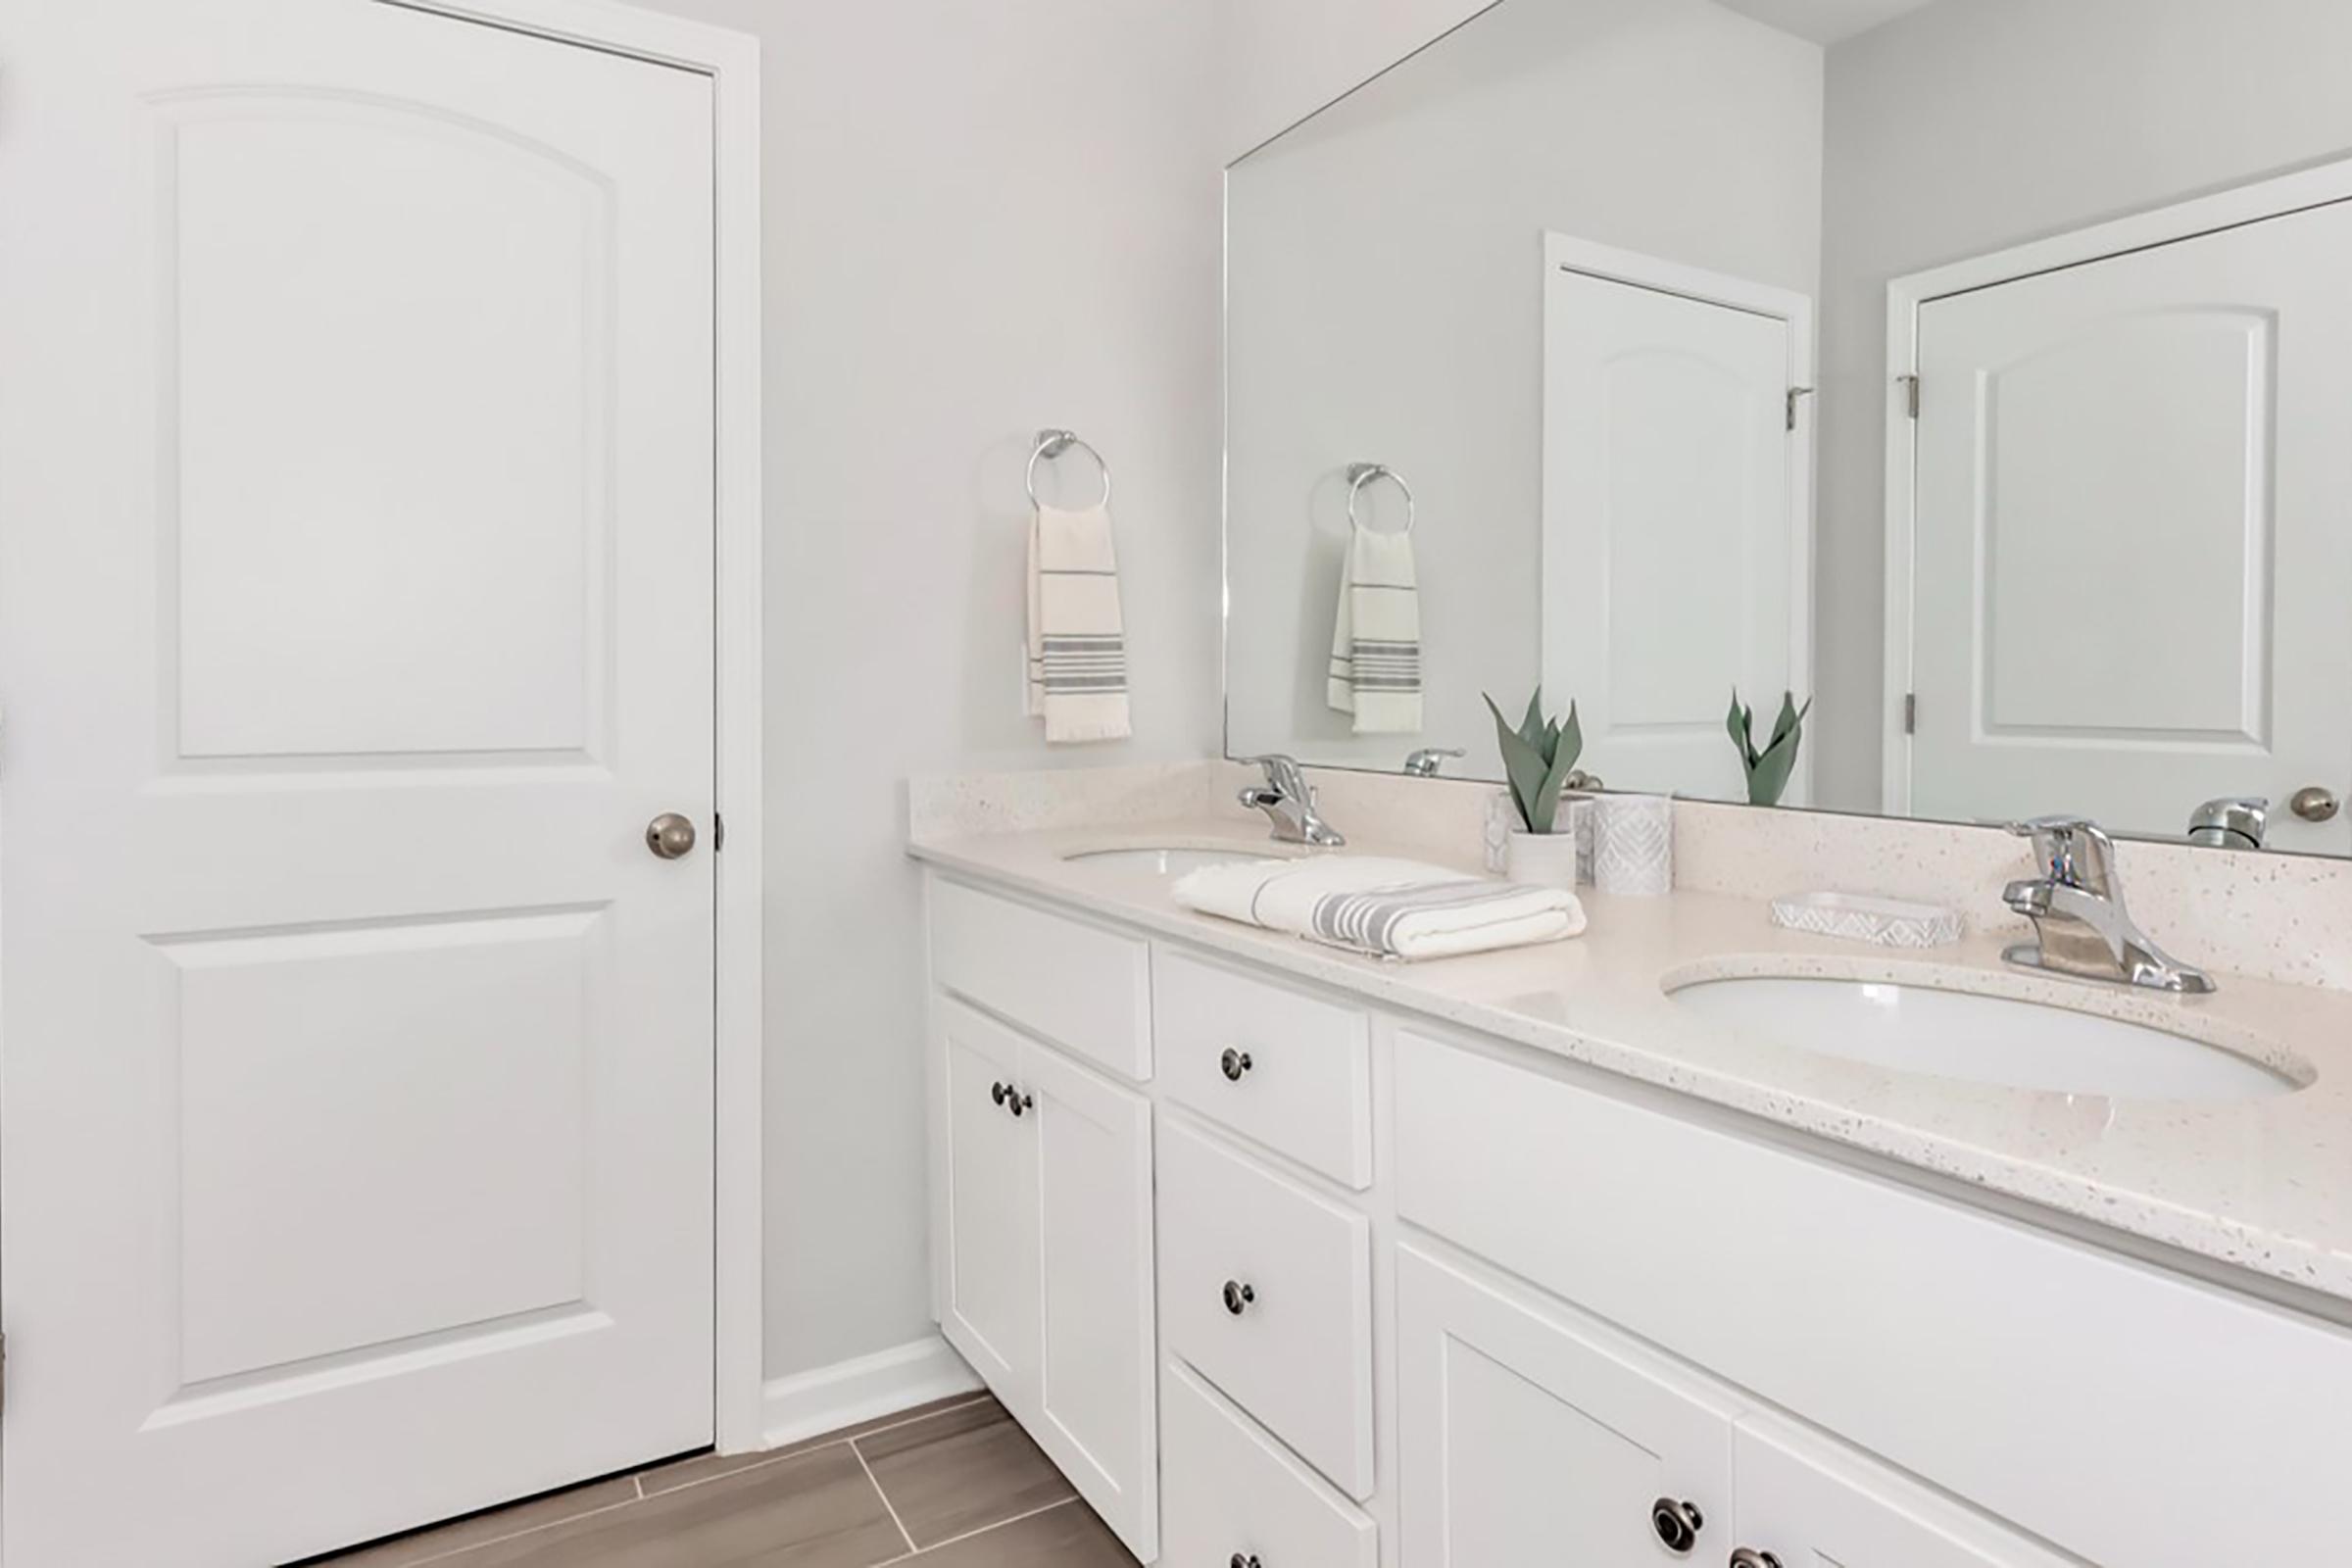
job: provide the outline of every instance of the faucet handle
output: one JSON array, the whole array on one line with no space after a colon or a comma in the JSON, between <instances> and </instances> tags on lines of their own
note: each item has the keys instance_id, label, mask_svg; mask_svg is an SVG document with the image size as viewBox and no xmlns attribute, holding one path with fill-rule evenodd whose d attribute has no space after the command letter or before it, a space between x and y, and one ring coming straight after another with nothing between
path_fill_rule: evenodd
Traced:
<instances>
[{"instance_id":1,"label":"faucet handle","mask_svg":"<svg viewBox=\"0 0 2352 1568\"><path fill-rule=\"evenodd\" d=\"M1303 773L1298 760L1290 755L1275 753L1236 759L1246 765L1257 765L1263 770L1266 782L1272 788L1303 799L1305 792Z\"/></svg>"},{"instance_id":2,"label":"faucet handle","mask_svg":"<svg viewBox=\"0 0 2352 1568\"><path fill-rule=\"evenodd\" d=\"M2093 820L2081 814L2057 813L2005 823L2009 832L2032 839L2035 859L2051 879L2105 896L2115 896L2113 839Z\"/></svg>"},{"instance_id":3,"label":"faucet handle","mask_svg":"<svg viewBox=\"0 0 2352 1568\"><path fill-rule=\"evenodd\" d=\"M1424 777L1436 777L1440 772L1444 761L1448 759L1462 759L1467 753L1461 748L1424 748L1411 753L1403 765L1403 771L1407 776Z\"/></svg>"}]
</instances>

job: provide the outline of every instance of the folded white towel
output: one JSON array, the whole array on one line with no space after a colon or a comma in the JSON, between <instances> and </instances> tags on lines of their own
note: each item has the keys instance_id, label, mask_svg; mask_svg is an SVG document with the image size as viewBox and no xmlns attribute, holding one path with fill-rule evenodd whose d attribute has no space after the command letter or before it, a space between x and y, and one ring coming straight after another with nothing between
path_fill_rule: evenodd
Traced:
<instances>
[{"instance_id":1,"label":"folded white towel","mask_svg":"<svg viewBox=\"0 0 2352 1568\"><path fill-rule=\"evenodd\" d=\"M1131 734L1121 613L1109 514L1102 506L1074 512L1040 506L1032 515L1028 546L1028 649L1025 712L1044 719L1047 742L1056 744L1118 739Z\"/></svg>"},{"instance_id":2,"label":"folded white towel","mask_svg":"<svg viewBox=\"0 0 2352 1568\"><path fill-rule=\"evenodd\" d=\"M1344 856L1220 864L1194 870L1174 884L1174 898L1189 908L1367 954L1408 959L1442 957L1564 939L1584 931L1586 915L1573 892L1474 876L1433 864L1404 859Z\"/></svg>"},{"instance_id":3,"label":"folded white towel","mask_svg":"<svg viewBox=\"0 0 2352 1568\"><path fill-rule=\"evenodd\" d=\"M1415 560L1409 533L1354 527L1345 563L1336 617L1327 689L1327 702L1333 710L1353 714L1353 734L1417 734L1423 726L1420 626Z\"/></svg>"}]
</instances>

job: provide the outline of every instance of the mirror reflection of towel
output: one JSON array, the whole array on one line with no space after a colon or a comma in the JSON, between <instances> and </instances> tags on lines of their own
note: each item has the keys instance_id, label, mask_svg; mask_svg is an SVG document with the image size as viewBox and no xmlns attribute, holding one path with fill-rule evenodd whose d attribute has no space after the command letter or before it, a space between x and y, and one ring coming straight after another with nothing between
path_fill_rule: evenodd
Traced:
<instances>
[{"instance_id":1,"label":"mirror reflection of towel","mask_svg":"<svg viewBox=\"0 0 2352 1568\"><path fill-rule=\"evenodd\" d=\"M1373 530L1354 526L1343 570L1327 687L1328 706L1352 716L1354 734L1418 734L1423 726L1420 628L1416 566L1409 533Z\"/></svg>"}]
</instances>

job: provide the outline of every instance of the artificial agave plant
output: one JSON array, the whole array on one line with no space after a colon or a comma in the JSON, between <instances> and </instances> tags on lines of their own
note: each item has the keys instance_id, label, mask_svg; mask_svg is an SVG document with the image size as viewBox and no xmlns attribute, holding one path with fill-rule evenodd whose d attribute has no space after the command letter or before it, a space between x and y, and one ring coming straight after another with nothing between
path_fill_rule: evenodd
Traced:
<instances>
[{"instance_id":1,"label":"artificial agave plant","mask_svg":"<svg viewBox=\"0 0 2352 1568\"><path fill-rule=\"evenodd\" d=\"M1564 723L1544 718L1539 685L1518 727L1513 728L1490 695L1485 700L1494 718L1511 797L1529 833L1548 834L1553 831L1562 791L1583 750L1581 730L1574 702Z\"/></svg>"},{"instance_id":2,"label":"artificial agave plant","mask_svg":"<svg viewBox=\"0 0 2352 1568\"><path fill-rule=\"evenodd\" d=\"M1802 722L1810 708L1810 698L1801 710L1795 705L1792 694L1787 692L1769 743L1759 752L1754 743L1752 731L1753 712L1741 705L1735 688L1726 726L1741 760L1745 774L1749 804L1756 806L1777 806L1790 778L1800 743Z\"/></svg>"}]
</instances>

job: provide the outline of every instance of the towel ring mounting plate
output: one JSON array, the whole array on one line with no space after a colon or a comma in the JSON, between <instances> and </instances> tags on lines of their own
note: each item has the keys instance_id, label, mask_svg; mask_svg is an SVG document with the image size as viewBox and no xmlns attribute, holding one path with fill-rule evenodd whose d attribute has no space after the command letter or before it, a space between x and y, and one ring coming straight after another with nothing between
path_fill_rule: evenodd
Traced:
<instances>
[{"instance_id":1,"label":"towel ring mounting plate","mask_svg":"<svg viewBox=\"0 0 2352 1568\"><path fill-rule=\"evenodd\" d=\"M1410 486L1398 472L1384 464L1372 463L1353 463L1347 469L1348 481L1347 512L1351 527L1361 528L1365 525L1357 511L1358 496L1364 487L1375 480L1385 478L1393 482L1403 495L1407 509L1405 524L1400 533L1410 536L1417 521L1415 499Z\"/></svg>"},{"instance_id":2,"label":"towel ring mounting plate","mask_svg":"<svg viewBox=\"0 0 2352 1568\"><path fill-rule=\"evenodd\" d=\"M1097 449L1070 430L1048 428L1039 431L1025 470L1024 483L1028 497L1034 507L1044 506L1035 487L1039 463L1057 460L1073 447L1082 450L1097 463L1102 477L1102 495L1096 506L1107 507L1110 501L1112 481L1109 466Z\"/></svg>"}]
</instances>

